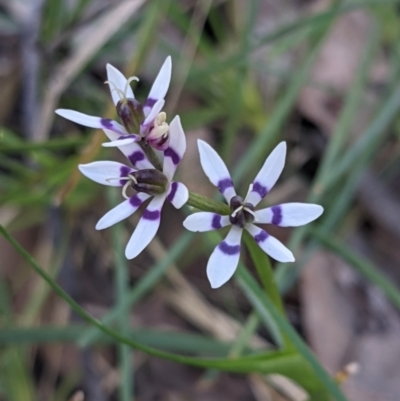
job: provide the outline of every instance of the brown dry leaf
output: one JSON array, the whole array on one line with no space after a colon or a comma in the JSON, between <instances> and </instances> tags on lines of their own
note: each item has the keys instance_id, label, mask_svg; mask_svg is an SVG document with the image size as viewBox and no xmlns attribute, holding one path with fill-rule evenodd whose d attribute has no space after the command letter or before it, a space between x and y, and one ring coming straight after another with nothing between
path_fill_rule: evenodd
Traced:
<instances>
[{"instance_id":1,"label":"brown dry leaf","mask_svg":"<svg viewBox=\"0 0 400 401\"><path fill-rule=\"evenodd\" d=\"M315 87L306 87L302 90L298 101L298 105L300 112L323 129L327 133L331 132L336 122L341 105L341 99L337 96L346 93L353 81L359 65L361 55L364 50L368 35L368 32L371 27L371 19L365 11L354 11L356 12L347 13L337 19L333 27L329 36L323 46L310 76L311 80L317 83L334 89L336 96Z\"/></svg>"},{"instance_id":2,"label":"brown dry leaf","mask_svg":"<svg viewBox=\"0 0 400 401\"><path fill-rule=\"evenodd\" d=\"M145 0L127 0L119 3L110 11L96 20L82 32L75 44L76 46L70 57L58 66L48 83L46 90L42 108L37 126L37 131L34 136L40 140L45 139L54 117L54 110L62 93L76 76L99 50L122 26L126 22L136 13L139 7L143 4Z\"/></svg>"},{"instance_id":3,"label":"brown dry leaf","mask_svg":"<svg viewBox=\"0 0 400 401\"><path fill-rule=\"evenodd\" d=\"M302 314L302 318L306 335L309 342L318 355L322 363L332 373L334 373L342 368L347 351L353 335L352 324L354 317L350 302L339 292L335 278L342 265L341 261L323 250L314 254L303 274L301 282Z\"/></svg>"},{"instance_id":4,"label":"brown dry leaf","mask_svg":"<svg viewBox=\"0 0 400 401\"><path fill-rule=\"evenodd\" d=\"M331 373L335 373L350 362L355 361L360 365L360 371L344 385L345 392L352 401L397 401L400 393L400 366L398 362L400 355L400 342L398 341L400 329L400 318L397 313L377 289L366 283L347 265L337 257L321 250L315 254L303 274L301 284L302 305L304 327L308 340L322 363Z\"/></svg>"},{"instance_id":5,"label":"brown dry leaf","mask_svg":"<svg viewBox=\"0 0 400 401\"><path fill-rule=\"evenodd\" d=\"M0 38L0 84L2 95L0 98L0 122L3 124L13 109L18 96L20 71L19 48L20 44L16 35L1 33Z\"/></svg>"},{"instance_id":6,"label":"brown dry leaf","mask_svg":"<svg viewBox=\"0 0 400 401\"><path fill-rule=\"evenodd\" d=\"M84 401L85 399L85 397L83 391L79 390L68 400L71 401Z\"/></svg>"}]
</instances>

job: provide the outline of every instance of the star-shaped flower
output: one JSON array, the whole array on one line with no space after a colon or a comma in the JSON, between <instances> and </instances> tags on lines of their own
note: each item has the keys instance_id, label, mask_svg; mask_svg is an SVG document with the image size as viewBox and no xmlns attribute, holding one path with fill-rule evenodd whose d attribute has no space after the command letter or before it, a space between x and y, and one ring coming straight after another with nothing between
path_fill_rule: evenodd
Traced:
<instances>
[{"instance_id":1,"label":"star-shaped flower","mask_svg":"<svg viewBox=\"0 0 400 401\"><path fill-rule=\"evenodd\" d=\"M281 242L253 223L262 224L271 224L284 227L290 226L292 227L304 225L318 218L324 210L320 205L301 203L287 203L274 206L255 211L255 207L270 191L278 179L284 167L286 152L286 146L285 142L280 143L272 152L250 186L247 196L244 200L236 194L231 177L225 164L213 148L203 141L199 140L198 144L202 168L213 185L217 187L231 208L231 215L222 215L211 212L201 212L195 213L186 218L183 224L187 230L203 232L214 230L230 225L232 226L227 236L214 250L209 259L207 266L207 275L212 287L217 288L221 286L231 278L237 267L240 255L242 230L246 229L255 240L262 250L276 260L282 262L291 262L295 260L291 251L284 246Z\"/></svg>"},{"instance_id":2,"label":"star-shaped flower","mask_svg":"<svg viewBox=\"0 0 400 401\"><path fill-rule=\"evenodd\" d=\"M144 202L152 197L152 199L144 211L142 216L127 245L125 253L128 260L136 257L150 242L155 236L159 226L162 206L167 198L177 209L181 207L188 201L188 190L184 184L172 180L178 165L186 151L186 141L179 116L176 116L170 124L170 137L169 146L164 152L163 171L156 170L148 160L140 147L137 143L131 143L120 148L130 161L133 167L112 161L98 161L78 166L81 172L87 177L96 182L104 185L122 187L122 192L126 200L112 209L101 218L95 227L99 230L107 228L133 214L140 206ZM130 186L137 192L133 195L128 197L126 192Z\"/></svg>"},{"instance_id":3,"label":"star-shaped flower","mask_svg":"<svg viewBox=\"0 0 400 401\"><path fill-rule=\"evenodd\" d=\"M76 111L65 109L61 109L55 110L57 114L69 120L88 127L106 130L115 134L113 135L112 142L104 144L104 146L119 146L141 140L148 142L151 146L159 150L164 150L168 148L169 134L169 126L166 122L166 114L161 111L165 103L164 98L167 92L171 78L171 57L167 57L156 78L152 86L146 101L143 105L135 99L130 83L133 80L139 80L135 77L126 78L118 69L107 63L107 83L109 84L112 98L117 110L122 125L116 121L99 117L87 115Z\"/></svg>"}]
</instances>

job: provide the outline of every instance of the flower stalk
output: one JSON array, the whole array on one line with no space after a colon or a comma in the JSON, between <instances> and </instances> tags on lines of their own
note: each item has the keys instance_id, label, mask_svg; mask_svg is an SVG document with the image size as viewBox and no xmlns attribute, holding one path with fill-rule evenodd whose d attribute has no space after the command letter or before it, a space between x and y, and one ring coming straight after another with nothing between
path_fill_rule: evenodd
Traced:
<instances>
[{"instance_id":1,"label":"flower stalk","mask_svg":"<svg viewBox=\"0 0 400 401\"><path fill-rule=\"evenodd\" d=\"M150 162L157 170L162 171L163 167L160 160L152 147L146 142L142 140L141 140L137 142L142 149L145 154Z\"/></svg>"},{"instance_id":2,"label":"flower stalk","mask_svg":"<svg viewBox=\"0 0 400 401\"><path fill-rule=\"evenodd\" d=\"M228 205L210 198L204 196L193 192L189 191L189 198L187 202L187 205L191 206L200 210L205 211L217 213L223 215L230 215L230 209Z\"/></svg>"}]
</instances>

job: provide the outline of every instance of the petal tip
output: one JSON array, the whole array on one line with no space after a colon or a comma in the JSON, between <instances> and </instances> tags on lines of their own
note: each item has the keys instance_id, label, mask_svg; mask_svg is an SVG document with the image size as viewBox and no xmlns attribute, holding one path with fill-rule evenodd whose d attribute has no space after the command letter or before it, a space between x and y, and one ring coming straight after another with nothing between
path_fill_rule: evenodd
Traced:
<instances>
[{"instance_id":1,"label":"petal tip","mask_svg":"<svg viewBox=\"0 0 400 401\"><path fill-rule=\"evenodd\" d=\"M225 284L228 280L221 280L217 279L211 275L212 274L207 273L207 276L210 283L211 288L214 289L220 288L221 286Z\"/></svg>"},{"instance_id":2,"label":"petal tip","mask_svg":"<svg viewBox=\"0 0 400 401\"><path fill-rule=\"evenodd\" d=\"M291 251L289 256L288 254L286 260L282 261L284 263L290 263L295 262L295 258L292 252Z\"/></svg>"},{"instance_id":3,"label":"petal tip","mask_svg":"<svg viewBox=\"0 0 400 401\"><path fill-rule=\"evenodd\" d=\"M104 228L100 221L96 224L95 229L99 231L104 229Z\"/></svg>"},{"instance_id":4,"label":"petal tip","mask_svg":"<svg viewBox=\"0 0 400 401\"><path fill-rule=\"evenodd\" d=\"M197 232L197 230L192 226L190 222L191 221L190 217L193 215L188 216L182 223L184 227L185 228L190 231L193 232Z\"/></svg>"},{"instance_id":5,"label":"petal tip","mask_svg":"<svg viewBox=\"0 0 400 401\"><path fill-rule=\"evenodd\" d=\"M126 259L130 260L136 258L134 257L138 255L136 255L131 253L128 247L127 247L125 251L125 255Z\"/></svg>"}]
</instances>

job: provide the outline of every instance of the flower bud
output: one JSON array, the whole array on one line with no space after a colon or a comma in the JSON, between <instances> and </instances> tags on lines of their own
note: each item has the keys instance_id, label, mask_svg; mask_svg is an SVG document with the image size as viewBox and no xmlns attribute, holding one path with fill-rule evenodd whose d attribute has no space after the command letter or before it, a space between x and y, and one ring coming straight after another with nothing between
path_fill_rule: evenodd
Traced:
<instances>
[{"instance_id":1,"label":"flower bud","mask_svg":"<svg viewBox=\"0 0 400 401\"><path fill-rule=\"evenodd\" d=\"M121 121L128 132L138 134L140 133L140 126L145 118L142 105L136 99L130 98L126 98L118 102L116 107L118 115Z\"/></svg>"},{"instance_id":2,"label":"flower bud","mask_svg":"<svg viewBox=\"0 0 400 401\"><path fill-rule=\"evenodd\" d=\"M168 179L163 173L158 170L154 169L142 169L129 174L132 175L136 181L131 184L134 189L138 192L143 192L153 196L159 195L165 193L167 189L168 183Z\"/></svg>"}]
</instances>

